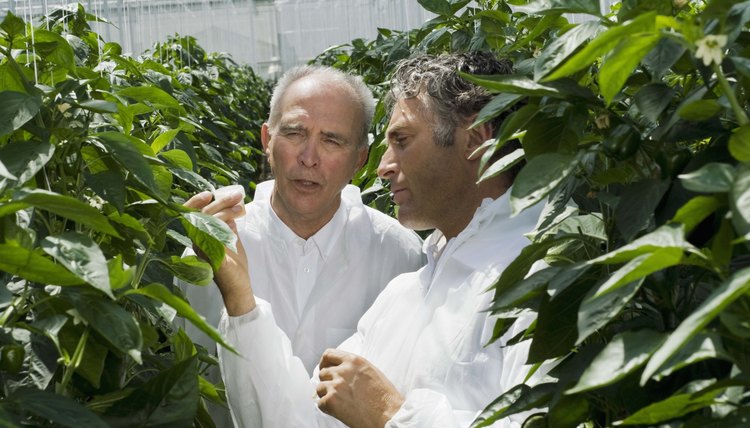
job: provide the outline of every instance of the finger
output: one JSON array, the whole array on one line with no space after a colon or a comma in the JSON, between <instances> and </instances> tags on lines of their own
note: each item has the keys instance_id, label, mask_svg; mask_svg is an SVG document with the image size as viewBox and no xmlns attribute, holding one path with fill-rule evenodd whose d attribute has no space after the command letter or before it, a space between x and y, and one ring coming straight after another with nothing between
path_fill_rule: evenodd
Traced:
<instances>
[{"instance_id":1,"label":"finger","mask_svg":"<svg viewBox=\"0 0 750 428\"><path fill-rule=\"evenodd\" d=\"M327 389L328 389L325 383L321 382L316 387L316 394L318 398L320 398L324 397L327 393Z\"/></svg>"},{"instance_id":2,"label":"finger","mask_svg":"<svg viewBox=\"0 0 750 428\"><path fill-rule=\"evenodd\" d=\"M320 369L319 374L319 380L322 381L329 381L333 379L333 370L329 367L325 368Z\"/></svg>"},{"instance_id":3,"label":"finger","mask_svg":"<svg viewBox=\"0 0 750 428\"><path fill-rule=\"evenodd\" d=\"M207 205L212 200L212 196L211 192L205 191L197 194L192 197L187 201L183 205L189 208L201 209Z\"/></svg>"},{"instance_id":4,"label":"finger","mask_svg":"<svg viewBox=\"0 0 750 428\"><path fill-rule=\"evenodd\" d=\"M325 350L321 357L320 363L319 365L321 369L328 367L337 366L341 364L347 356L351 355L350 353L336 349L329 348Z\"/></svg>"},{"instance_id":5,"label":"finger","mask_svg":"<svg viewBox=\"0 0 750 428\"><path fill-rule=\"evenodd\" d=\"M244 208L242 196L241 192L234 192L229 195L221 197L206 205L202 209L202 213L214 215L222 211L225 211L231 208L238 207L235 213L241 212Z\"/></svg>"}]
</instances>

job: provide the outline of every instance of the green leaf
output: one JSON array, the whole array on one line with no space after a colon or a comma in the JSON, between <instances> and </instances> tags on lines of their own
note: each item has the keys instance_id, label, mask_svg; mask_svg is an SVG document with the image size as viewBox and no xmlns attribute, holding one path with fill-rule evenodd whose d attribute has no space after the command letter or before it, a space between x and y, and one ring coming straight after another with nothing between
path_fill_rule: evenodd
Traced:
<instances>
[{"instance_id":1,"label":"green leaf","mask_svg":"<svg viewBox=\"0 0 750 428\"><path fill-rule=\"evenodd\" d=\"M179 167L184 169L188 171L192 170L193 166L192 162L190 158L187 153L182 150L177 149L160 152L160 157L162 157L166 160L171 164Z\"/></svg>"},{"instance_id":2,"label":"green leaf","mask_svg":"<svg viewBox=\"0 0 750 428\"><path fill-rule=\"evenodd\" d=\"M625 419L614 424L617 425L645 425L652 426L668 420L677 418L696 411L714 404L715 400L715 396L719 394L720 390L716 390L705 393L678 393L664 400L649 405L639 410Z\"/></svg>"},{"instance_id":3,"label":"green leaf","mask_svg":"<svg viewBox=\"0 0 750 428\"><path fill-rule=\"evenodd\" d=\"M599 71L599 81L601 94L604 98L607 105L611 104L614 98L619 92L635 68L640 62L656 45L661 37L659 33L636 33L622 40L612 52L607 55Z\"/></svg>"},{"instance_id":4,"label":"green leaf","mask_svg":"<svg viewBox=\"0 0 750 428\"><path fill-rule=\"evenodd\" d=\"M565 355L572 349L578 336L577 327L577 316L579 307L587 290L585 282L567 288L554 295L552 299L542 299L532 341L529 350L527 364L541 363L549 359Z\"/></svg>"},{"instance_id":5,"label":"green leaf","mask_svg":"<svg viewBox=\"0 0 750 428\"><path fill-rule=\"evenodd\" d=\"M715 196L698 196L693 198L680 208L672 219L673 222L684 224L686 234L690 233L693 229L722 205L722 202Z\"/></svg>"},{"instance_id":6,"label":"green leaf","mask_svg":"<svg viewBox=\"0 0 750 428\"><path fill-rule=\"evenodd\" d=\"M211 265L200 259L196 256L189 256L183 257L171 256L170 260L165 262L166 266L174 273L176 277L190 284L201 286L210 284L213 278L213 272Z\"/></svg>"},{"instance_id":7,"label":"green leaf","mask_svg":"<svg viewBox=\"0 0 750 428\"><path fill-rule=\"evenodd\" d=\"M590 91L568 80L563 80L555 82L550 82L545 84L536 82L526 77L514 75L473 75L461 72L460 75L464 78L491 91L501 93L508 93L532 96L547 96L555 98L568 98L572 96L583 98L590 98L591 94Z\"/></svg>"},{"instance_id":8,"label":"green leaf","mask_svg":"<svg viewBox=\"0 0 750 428\"><path fill-rule=\"evenodd\" d=\"M544 79L545 81L554 80L570 75L590 65L614 49L620 42L631 34L642 33L648 33L656 31L656 13L650 12L639 16L635 19L624 25L614 27L602 33L592 40L589 44L568 60L559 68Z\"/></svg>"},{"instance_id":9,"label":"green leaf","mask_svg":"<svg viewBox=\"0 0 750 428\"><path fill-rule=\"evenodd\" d=\"M89 227L97 231L111 235L111 236L120 237L117 232L103 215L95 208L75 198L58 194L40 189L27 190L19 189L14 194L13 202L4 204L0 204L0 217L30 206L56 214L75 221L81 225Z\"/></svg>"},{"instance_id":10,"label":"green leaf","mask_svg":"<svg viewBox=\"0 0 750 428\"><path fill-rule=\"evenodd\" d=\"M601 12L600 5L598 0L535 0L526 5L515 6L514 11L533 15L536 14L542 15L546 14L579 13L597 16L601 16Z\"/></svg>"},{"instance_id":11,"label":"green leaf","mask_svg":"<svg viewBox=\"0 0 750 428\"><path fill-rule=\"evenodd\" d=\"M575 171L578 162L575 156L559 153L543 153L531 159L518 175L512 188L510 201L512 210L512 215L516 215L525 209L535 204L543 199L566 178Z\"/></svg>"},{"instance_id":12,"label":"green leaf","mask_svg":"<svg viewBox=\"0 0 750 428\"><path fill-rule=\"evenodd\" d=\"M0 244L0 270L4 271L36 283L65 286L82 284L84 282L80 278L36 251L32 251L26 248L16 246L7 244Z\"/></svg>"},{"instance_id":13,"label":"green leaf","mask_svg":"<svg viewBox=\"0 0 750 428\"><path fill-rule=\"evenodd\" d=\"M580 344L586 339L594 333L605 326L620 313L620 312L633 298L642 285L644 278L640 279L594 299L593 295L598 294L598 287L592 288L584 299L579 309L578 318L578 337L576 341L576 345Z\"/></svg>"},{"instance_id":14,"label":"green leaf","mask_svg":"<svg viewBox=\"0 0 750 428\"><path fill-rule=\"evenodd\" d=\"M668 224L660 227L652 232L641 237L634 241L615 250L589 261L592 264L599 263L610 264L626 262L640 255L654 252L660 249L674 248L687 250L691 250L695 247L685 240L684 229L681 224Z\"/></svg>"},{"instance_id":15,"label":"green leaf","mask_svg":"<svg viewBox=\"0 0 750 428\"><path fill-rule=\"evenodd\" d=\"M750 232L750 168L744 167L737 173L737 176L732 184L729 195L729 200L732 214L731 219L733 225L739 236L747 236Z\"/></svg>"},{"instance_id":16,"label":"green leaf","mask_svg":"<svg viewBox=\"0 0 750 428\"><path fill-rule=\"evenodd\" d=\"M482 428L491 426L495 422L503 417L504 417L504 412L525 393L529 391L530 387L524 384L515 386L498 397L490 404L476 417L471 426L471 428Z\"/></svg>"},{"instance_id":17,"label":"green leaf","mask_svg":"<svg viewBox=\"0 0 750 428\"><path fill-rule=\"evenodd\" d=\"M117 113L118 111L117 104L112 102L101 100L93 99L88 100L84 100L76 104L80 107L87 110L99 113Z\"/></svg>"},{"instance_id":18,"label":"green leaf","mask_svg":"<svg viewBox=\"0 0 750 428\"><path fill-rule=\"evenodd\" d=\"M669 267L677 265L682 261L683 249L681 248L668 247L668 248L659 249L649 254L642 254L632 259L610 276L599 288L593 297L596 298L600 297L627 284L645 277L653 273Z\"/></svg>"},{"instance_id":19,"label":"green leaf","mask_svg":"<svg viewBox=\"0 0 750 428\"><path fill-rule=\"evenodd\" d=\"M747 124L740 127L733 129L728 146L730 154L739 161L744 162L750 161L750 124Z\"/></svg>"},{"instance_id":20,"label":"green leaf","mask_svg":"<svg viewBox=\"0 0 750 428\"><path fill-rule=\"evenodd\" d=\"M0 91L26 92L26 89L18 73L12 68L10 64L6 62L7 63L0 64Z\"/></svg>"},{"instance_id":21,"label":"green leaf","mask_svg":"<svg viewBox=\"0 0 750 428\"><path fill-rule=\"evenodd\" d=\"M491 120L504 112L523 98L521 95L502 93L497 95L480 110L475 121L472 125L473 127Z\"/></svg>"},{"instance_id":22,"label":"green leaf","mask_svg":"<svg viewBox=\"0 0 750 428\"><path fill-rule=\"evenodd\" d=\"M146 154L150 156L154 155L149 146L139 139L128 135L113 131L108 131L96 135L97 139L103 143L99 146L107 153L110 153L117 162L121 164L125 170L130 171L136 179L150 191L152 196L160 196L161 194L153 172L144 155L143 151L147 151Z\"/></svg>"},{"instance_id":23,"label":"green leaf","mask_svg":"<svg viewBox=\"0 0 750 428\"><path fill-rule=\"evenodd\" d=\"M154 153L158 153L172 141L181 130L179 129L171 129L162 133L152 142L151 147Z\"/></svg>"},{"instance_id":24,"label":"green leaf","mask_svg":"<svg viewBox=\"0 0 750 428\"><path fill-rule=\"evenodd\" d=\"M41 243L42 249L70 271L114 300L109 278L109 273L106 259L101 249L89 236L72 231L56 236L47 236Z\"/></svg>"},{"instance_id":25,"label":"green leaf","mask_svg":"<svg viewBox=\"0 0 750 428\"><path fill-rule=\"evenodd\" d=\"M723 108L716 99L699 99L694 101L680 105L677 111L678 116L688 121L696 121L696 122L708 120L721 112Z\"/></svg>"},{"instance_id":26,"label":"green leaf","mask_svg":"<svg viewBox=\"0 0 750 428\"><path fill-rule=\"evenodd\" d=\"M720 358L731 361L723 347L721 337L715 333L700 332L687 343L663 365L661 370L652 377L656 380L661 380L678 370L695 363L701 361Z\"/></svg>"},{"instance_id":27,"label":"green leaf","mask_svg":"<svg viewBox=\"0 0 750 428\"><path fill-rule=\"evenodd\" d=\"M35 140L29 141L13 141L0 148L0 158L10 173L16 176L16 180L20 183L25 183L33 177L49 162L55 151L55 147L48 142L44 142Z\"/></svg>"},{"instance_id":28,"label":"green leaf","mask_svg":"<svg viewBox=\"0 0 750 428\"><path fill-rule=\"evenodd\" d=\"M726 281L713 291L699 307L685 319L669 337L665 343L653 356L648 363L641 377L641 384L644 384L663 367L666 362L728 306L746 293L750 287L750 268L746 268L736 272Z\"/></svg>"},{"instance_id":29,"label":"green leaf","mask_svg":"<svg viewBox=\"0 0 750 428\"><path fill-rule=\"evenodd\" d=\"M573 394L599 388L616 382L641 367L664 340L666 334L650 330L639 330L637 331L626 331L614 337L607 345L594 359L582 374L577 384L564 392L567 394Z\"/></svg>"},{"instance_id":30,"label":"green leaf","mask_svg":"<svg viewBox=\"0 0 750 428\"><path fill-rule=\"evenodd\" d=\"M534 80L539 81L552 71L581 46L583 43L601 33L605 28L597 21L589 21L580 24L558 37L554 39L544 48L535 62L534 67Z\"/></svg>"},{"instance_id":31,"label":"green leaf","mask_svg":"<svg viewBox=\"0 0 750 428\"><path fill-rule=\"evenodd\" d=\"M110 425L116 426L163 427L183 427L191 425L198 408L199 397L197 355L180 362L161 372L147 383L137 388L134 392L124 399L117 402L108 410L105 416Z\"/></svg>"},{"instance_id":32,"label":"green leaf","mask_svg":"<svg viewBox=\"0 0 750 428\"><path fill-rule=\"evenodd\" d=\"M63 68L71 71L75 71L75 66L74 53L72 48L66 39L60 35L54 32L41 29L35 29L33 35L34 47L37 53L41 55L44 59L53 63Z\"/></svg>"},{"instance_id":33,"label":"green leaf","mask_svg":"<svg viewBox=\"0 0 750 428\"><path fill-rule=\"evenodd\" d=\"M711 162L697 170L684 174L678 176L685 188L694 192L709 193L724 193L729 192L735 179L735 171L733 166L725 163Z\"/></svg>"},{"instance_id":34,"label":"green leaf","mask_svg":"<svg viewBox=\"0 0 750 428\"><path fill-rule=\"evenodd\" d=\"M109 426L92 412L84 406L72 399L62 395L26 387L22 387L15 390L9 397L14 403L19 408L26 412L64 427L75 428L85 427L98 428L106 428Z\"/></svg>"},{"instance_id":35,"label":"green leaf","mask_svg":"<svg viewBox=\"0 0 750 428\"><path fill-rule=\"evenodd\" d=\"M191 307L189 303L175 295L161 284L151 284L134 290L128 290L125 294L136 294L143 295L164 303L176 310L179 315L192 323L208 336L224 347L234 352L236 352L232 346L226 342L217 329L206 322L204 317L199 314Z\"/></svg>"},{"instance_id":36,"label":"green leaf","mask_svg":"<svg viewBox=\"0 0 750 428\"><path fill-rule=\"evenodd\" d=\"M9 91L2 91L0 94L0 136L8 134L18 129L34 117L39 111L42 101L40 97L19 92Z\"/></svg>"},{"instance_id":37,"label":"green leaf","mask_svg":"<svg viewBox=\"0 0 750 428\"><path fill-rule=\"evenodd\" d=\"M184 108L180 104L174 97L159 88L148 86L135 86L122 89L117 92L118 95L127 97L135 100L139 102L147 102L156 107L175 110L178 112L184 112Z\"/></svg>"},{"instance_id":38,"label":"green leaf","mask_svg":"<svg viewBox=\"0 0 750 428\"><path fill-rule=\"evenodd\" d=\"M660 115L671 102L675 94L675 90L667 85L659 83L645 85L635 96L635 102L638 109L644 117L653 122L657 121Z\"/></svg>"},{"instance_id":39,"label":"green leaf","mask_svg":"<svg viewBox=\"0 0 750 428\"><path fill-rule=\"evenodd\" d=\"M0 26L7 34L8 38L12 39L17 37L25 35L25 24L23 20L12 13L13 12L8 11L2 22Z\"/></svg>"},{"instance_id":40,"label":"green leaf","mask_svg":"<svg viewBox=\"0 0 750 428\"><path fill-rule=\"evenodd\" d=\"M670 187L671 180L664 180L646 179L625 186L622 192L614 214L617 229L620 231L624 240L629 241L633 239L638 233L647 228L652 224L654 213L656 209L662 201L664 195Z\"/></svg>"},{"instance_id":41,"label":"green leaf","mask_svg":"<svg viewBox=\"0 0 750 428\"><path fill-rule=\"evenodd\" d=\"M181 215L183 224L188 236L205 254L214 270L218 271L225 255L225 246L231 250L236 252L236 236L228 226L222 221L213 216L195 212L188 212Z\"/></svg>"},{"instance_id":42,"label":"green leaf","mask_svg":"<svg viewBox=\"0 0 750 428\"><path fill-rule=\"evenodd\" d=\"M434 13L438 15L454 15L450 4L448 0L418 0L418 3L425 9L430 12Z\"/></svg>"},{"instance_id":43,"label":"green leaf","mask_svg":"<svg viewBox=\"0 0 750 428\"><path fill-rule=\"evenodd\" d=\"M477 183L493 178L510 169L515 165L523 160L524 156L524 152L523 149L517 149L494 162L487 170L483 172Z\"/></svg>"},{"instance_id":44,"label":"green leaf","mask_svg":"<svg viewBox=\"0 0 750 428\"><path fill-rule=\"evenodd\" d=\"M137 364L142 364L141 355L141 349L143 345L143 340L139 326L133 315L114 302L94 297L90 294L82 293L71 293L69 296L81 318L106 341L119 351L130 356Z\"/></svg>"}]
</instances>

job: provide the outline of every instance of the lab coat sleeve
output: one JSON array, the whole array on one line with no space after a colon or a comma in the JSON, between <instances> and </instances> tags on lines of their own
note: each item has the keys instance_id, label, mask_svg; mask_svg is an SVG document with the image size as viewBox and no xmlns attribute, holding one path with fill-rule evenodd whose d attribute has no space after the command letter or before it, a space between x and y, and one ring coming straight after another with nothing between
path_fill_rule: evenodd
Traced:
<instances>
[{"instance_id":1,"label":"lab coat sleeve","mask_svg":"<svg viewBox=\"0 0 750 428\"><path fill-rule=\"evenodd\" d=\"M219 359L231 413L236 426L249 428L254 427L274 428L289 427L318 427L323 428L344 427L341 423L318 410L314 383L310 379L301 361L293 355L290 341L275 323L270 305L261 299L257 299L257 307L249 313L238 317L223 316L220 325L220 330L239 355L219 346Z\"/></svg>"}]
</instances>

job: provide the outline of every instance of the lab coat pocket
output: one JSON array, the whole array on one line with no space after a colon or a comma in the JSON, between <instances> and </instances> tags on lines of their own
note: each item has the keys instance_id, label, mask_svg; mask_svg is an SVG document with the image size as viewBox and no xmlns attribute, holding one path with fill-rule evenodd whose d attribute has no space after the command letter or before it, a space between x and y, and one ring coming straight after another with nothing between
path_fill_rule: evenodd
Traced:
<instances>
[{"instance_id":1,"label":"lab coat pocket","mask_svg":"<svg viewBox=\"0 0 750 428\"><path fill-rule=\"evenodd\" d=\"M343 328L326 328L326 343L329 347L334 348L339 345L355 333L356 331L355 329Z\"/></svg>"}]
</instances>

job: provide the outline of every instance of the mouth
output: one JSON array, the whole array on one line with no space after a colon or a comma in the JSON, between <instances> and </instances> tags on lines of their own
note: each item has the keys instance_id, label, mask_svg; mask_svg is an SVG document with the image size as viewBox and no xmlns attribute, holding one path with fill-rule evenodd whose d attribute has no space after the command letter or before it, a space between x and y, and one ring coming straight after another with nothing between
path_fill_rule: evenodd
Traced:
<instances>
[{"instance_id":1,"label":"mouth","mask_svg":"<svg viewBox=\"0 0 750 428\"><path fill-rule=\"evenodd\" d=\"M321 184L317 182L309 180L301 179L294 179L292 180L291 180L295 187L296 187L303 190L313 190L321 186Z\"/></svg>"},{"instance_id":2,"label":"mouth","mask_svg":"<svg viewBox=\"0 0 750 428\"><path fill-rule=\"evenodd\" d=\"M397 189L392 189L390 193L391 198L396 204L400 204L403 200L405 196L406 188L399 188Z\"/></svg>"}]
</instances>

